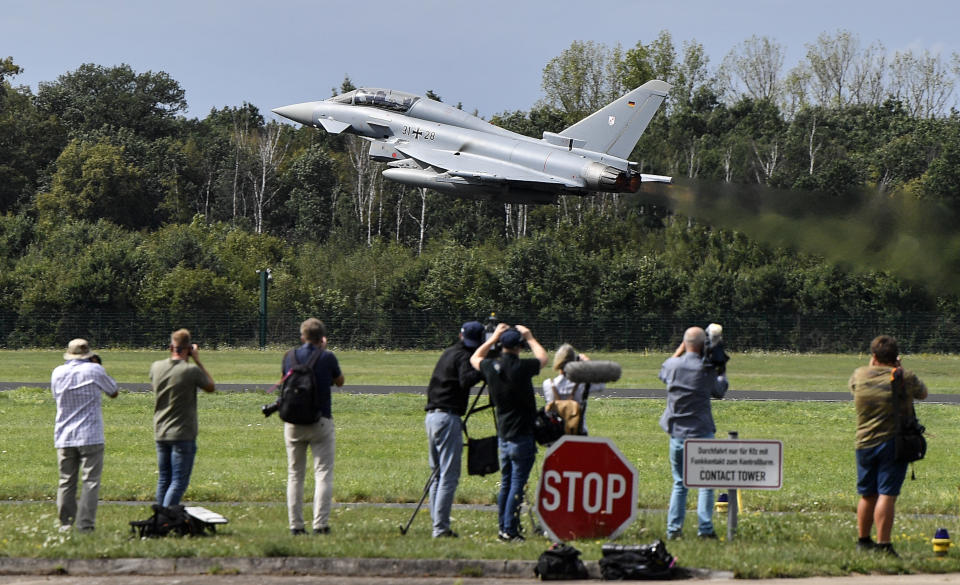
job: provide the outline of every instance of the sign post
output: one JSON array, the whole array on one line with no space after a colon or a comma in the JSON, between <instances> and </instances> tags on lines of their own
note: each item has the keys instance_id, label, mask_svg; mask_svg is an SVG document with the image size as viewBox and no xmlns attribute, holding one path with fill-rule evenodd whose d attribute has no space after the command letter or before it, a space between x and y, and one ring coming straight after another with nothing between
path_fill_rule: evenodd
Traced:
<instances>
[{"instance_id":1,"label":"sign post","mask_svg":"<svg viewBox=\"0 0 960 585\"><path fill-rule=\"evenodd\" d=\"M544 458L540 480L537 487L536 504L538 514L550 537L555 541L567 541L582 538L612 538L624 530L636 518L638 475L636 469L609 439L569 435L565 435L550 447Z\"/></svg>"},{"instance_id":2,"label":"sign post","mask_svg":"<svg viewBox=\"0 0 960 585\"><path fill-rule=\"evenodd\" d=\"M737 489L756 489L777 490L782 487L782 442L777 440L737 440L737 432L730 432L730 440L706 439L687 439L684 444L684 485L689 488L729 489L728 526L728 541L735 537L737 525Z\"/></svg>"}]
</instances>

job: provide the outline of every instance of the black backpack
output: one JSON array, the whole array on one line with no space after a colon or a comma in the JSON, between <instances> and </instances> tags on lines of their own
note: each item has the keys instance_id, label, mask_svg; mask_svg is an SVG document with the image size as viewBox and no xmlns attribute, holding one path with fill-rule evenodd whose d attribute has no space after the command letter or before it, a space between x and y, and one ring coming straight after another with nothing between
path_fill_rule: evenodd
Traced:
<instances>
[{"instance_id":1,"label":"black backpack","mask_svg":"<svg viewBox=\"0 0 960 585\"><path fill-rule=\"evenodd\" d=\"M599 562L602 578L606 580L667 580L673 577L675 558L668 553L663 542L658 540L651 544L645 545L622 545L606 544L602 546L602 557Z\"/></svg>"},{"instance_id":2,"label":"black backpack","mask_svg":"<svg viewBox=\"0 0 960 585\"><path fill-rule=\"evenodd\" d=\"M580 551L573 547L562 543L555 543L539 556L534 572L542 580L580 580L588 578L588 572L583 562L579 559Z\"/></svg>"},{"instance_id":3,"label":"black backpack","mask_svg":"<svg viewBox=\"0 0 960 585\"><path fill-rule=\"evenodd\" d=\"M314 365L324 350L316 349L305 364L300 364L297 360L295 350L290 350L287 354L290 358L292 366L282 381L278 400L279 404L278 413L281 420L294 424L314 424L320 419L320 410L319 399L314 371Z\"/></svg>"},{"instance_id":4,"label":"black backpack","mask_svg":"<svg viewBox=\"0 0 960 585\"><path fill-rule=\"evenodd\" d=\"M164 507L157 504L152 505L153 514L145 520L130 522L131 531L140 538L152 538L166 536L172 534L176 536L197 536L204 535L208 530L211 534L215 532L215 526L190 515L183 506L179 505Z\"/></svg>"}]
</instances>

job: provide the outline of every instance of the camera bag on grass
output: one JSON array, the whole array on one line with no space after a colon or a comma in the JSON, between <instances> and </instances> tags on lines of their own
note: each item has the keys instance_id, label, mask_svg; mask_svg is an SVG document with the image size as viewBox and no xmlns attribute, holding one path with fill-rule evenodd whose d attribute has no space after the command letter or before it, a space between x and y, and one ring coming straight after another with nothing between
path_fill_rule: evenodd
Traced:
<instances>
[{"instance_id":1,"label":"camera bag on grass","mask_svg":"<svg viewBox=\"0 0 960 585\"><path fill-rule=\"evenodd\" d=\"M602 557L599 562L602 578L606 580L664 580L672 578L676 559L667 552L665 544L658 540L651 544L645 545L622 545L606 544L602 546Z\"/></svg>"},{"instance_id":2,"label":"camera bag on grass","mask_svg":"<svg viewBox=\"0 0 960 585\"><path fill-rule=\"evenodd\" d=\"M563 543L555 543L539 556L534 572L541 580L580 580L588 578L588 572L586 567L579 557L581 553L578 549Z\"/></svg>"},{"instance_id":3,"label":"camera bag on grass","mask_svg":"<svg viewBox=\"0 0 960 585\"><path fill-rule=\"evenodd\" d=\"M184 506L178 505L164 507L157 504L152 505L153 514L145 520L129 522L132 532L140 538L149 538L162 537L173 534L177 536L200 536L208 532L212 533L216 532L215 524L204 521L190 514Z\"/></svg>"},{"instance_id":4,"label":"camera bag on grass","mask_svg":"<svg viewBox=\"0 0 960 585\"><path fill-rule=\"evenodd\" d=\"M900 366L893 370L891 377L891 386L893 397L895 427L896 431L895 442L895 460L899 463L911 463L924 458L927 447L926 441L923 435L925 428L918 420L911 399L907 396L903 379L903 370Z\"/></svg>"},{"instance_id":5,"label":"camera bag on grass","mask_svg":"<svg viewBox=\"0 0 960 585\"><path fill-rule=\"evenodd\" d=\"M292 366L285 376L280 386L278 415L283 421L294 424L314 424L320 419L319 400L314 372L314 366L324 350L316 349L305 364L300 364L297 359L295 349L287 352Z\"/></svg>"}]
</instances>

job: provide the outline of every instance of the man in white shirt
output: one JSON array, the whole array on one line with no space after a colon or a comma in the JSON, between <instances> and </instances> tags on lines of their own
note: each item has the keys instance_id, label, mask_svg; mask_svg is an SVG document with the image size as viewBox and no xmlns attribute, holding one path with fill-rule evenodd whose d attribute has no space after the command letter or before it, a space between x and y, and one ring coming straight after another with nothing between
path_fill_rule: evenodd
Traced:
<instances>
[{"instance_id":1,"label":"man in white shirt","mask_svg":"<svg viewBox=\"0 0 960 585\"><path fill-rule=\"evenodd\" d=\"M54 369L51 378L51 388L57 407L54 435L55 445L58 451L59 482L57 498L57 505L61 531L67 531L75 524L78 531L89 532L94 530L104 452L104 428L101 410L101 392L114 399L118 393L117 382L107 374L85 339L71 340L64 356L66 363ZM83 486L79 506L76 497L78 479L82 479Z\"/></svg>"}]
</instances>

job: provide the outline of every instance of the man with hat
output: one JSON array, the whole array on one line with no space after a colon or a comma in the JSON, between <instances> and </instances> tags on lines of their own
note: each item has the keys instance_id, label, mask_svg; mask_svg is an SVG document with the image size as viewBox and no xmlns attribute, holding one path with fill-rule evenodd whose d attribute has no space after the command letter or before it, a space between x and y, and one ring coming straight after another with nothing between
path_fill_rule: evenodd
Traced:
<instances>
[{"instance_id":1,"label":"man with hat","mask_svg":"<svg viewBox=\"0 0 960 585\"><path fill-rule=\"evenodd\" d=\"M429 486L430 512L433 523L433 537L437 538L458 536L450 527L450 514L461 471L461 458L463 445L461 419L466 411L471 388L482 379L481 374L470 365L470 356L483 340L484 328L479 321L469 321L461 326L458 342L444 351L436 365L428 385L425 424L429 448L429 465L436 478Z\"/></svg>"},{"instance_id":2,"label":"man with hat","mask_svg":"<svg viewBox=\"0 0 960 585\"><path fill-rule=\"evenodd\" d=\"M59 483L57 497L57 506L61 531L66 531L76 524L77 531L90 532L94 530L104 452L105 435L101 407L101 392L114 399L118 393L117 383L107 373L85 339L72 339L63 358L67 361L53 370L51 377L51 388L57 408L54 432L55 446L58 452ZM76 498L78 483L82 478L82 490L79 506Z\"/></svg>"},{"instance_id":3,"label":"man with hat","mask_svg":"<svg viewBox=\"0 0 960 585\"><path fill-rule=\"evenodd\" d=\"M470 359L471 365L482 373L490 391L491 399L496 408L501 475L501 488L498 496L499 540L519 543L525 539L520 535L519 512L527 480L536 456L536 444L534 440L534 422L537 410L532 379L548 361L547 353L528 328L517 324L513 329L501 322L489 339L479 346ZM492 347L499 342L502 349L499 359L487 358ZM520 359L519 354L524 347L529 347L536 358Z\"/></svg>"}]
</instances>

